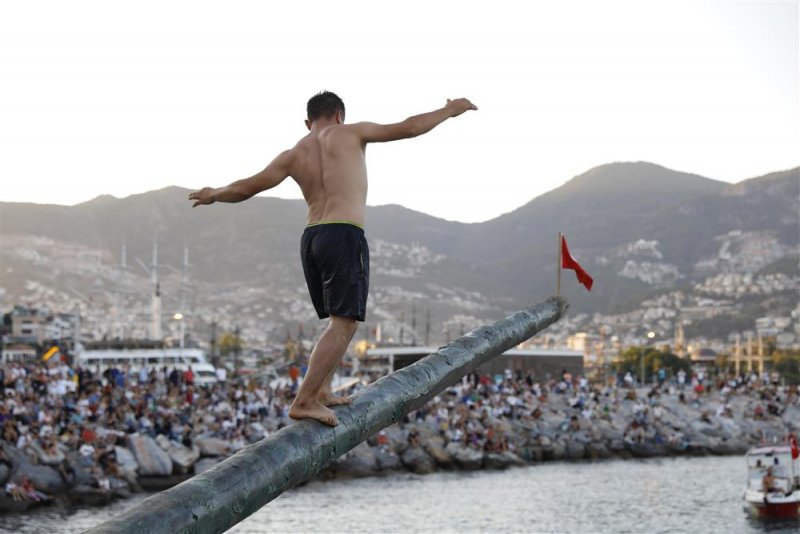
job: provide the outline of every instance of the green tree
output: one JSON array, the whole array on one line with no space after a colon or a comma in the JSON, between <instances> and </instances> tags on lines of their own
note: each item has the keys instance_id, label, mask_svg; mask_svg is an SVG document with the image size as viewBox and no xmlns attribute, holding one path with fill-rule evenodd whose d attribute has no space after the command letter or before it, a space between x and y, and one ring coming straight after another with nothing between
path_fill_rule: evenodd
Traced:
<instances>
[{"instance_id":1,"label":"green tree","mask_svg":"<svg viewBox=\"0 0 800 534\"><path fill-rule=\"evenodd\" d=\"M689 375L691 371L691 364L688 359L684 359L668 351L662 351L653 347L630 347L621 354L621 359L617 367L617 371L622 373L631 372L635 377L640 377L642 368L642 355L644 358L645 381L652 381L653 376L657 369L664 368L667 372L669 376L674 376L678 371L682 369Z\"/></svg>"},{"instance_id":2,"label":"green tree","mask_svg":"<svg viewBox=\"0 0 800 534\"><path fill-rule=\"evenodd\" d=\"M220 354L225 358L232 358L241 351L242 345L240 336L232 332L226 332L221 335L218 343Z\"/></svg>"},{"instance_id":3,"label":"green tree","mask_svg":"<svg viewBox=\"0 0 800 534\"><path fill-rule=\"evenodd\" d=\"M784 380L789 384L795 385L800 384L800 350L776 350L772 355L772 368L779 373Z\"/></svg>"}]
</instances>

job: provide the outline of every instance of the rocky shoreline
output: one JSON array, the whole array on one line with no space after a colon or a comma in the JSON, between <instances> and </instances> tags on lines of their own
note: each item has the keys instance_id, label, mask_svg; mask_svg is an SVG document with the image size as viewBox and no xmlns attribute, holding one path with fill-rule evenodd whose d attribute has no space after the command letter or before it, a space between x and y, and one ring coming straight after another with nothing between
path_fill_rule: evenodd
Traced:
<instances>
[{"instance_id":1,"label":"rocky shoreline","mask_svg":"<svg viewBox=\"0 0 800 534\"><path fill-rule=\"evenodd\" d=\"M601 394L595 391L592 403L575 402L579 397L568 392L536 398L536 410L513 411L516 402L493 413L478 410L457 400L458 392L450 392L354 448L319 474L321 479L372 476L401 471L425 474L440 470L500 469L549 461L572 461L660 457L680 455L718 455L741 454L764 439L783 439L789 432L800 433L800 402L794 390L773 393L767 398L758 390L716 395L659 391L609 390ZM76 450L56 460L40 450L36 461L9 443L0 441L4 457L0 465L0 482L6 486L6 493L0 496L0 513L19 513L39 504L54 503L82 506L104 504L137 491L160 491L202 472L232 454L232 443L217 437L197 437L189 447L160 435L131 434L113 448L116 458L115 476L97 474ZM20 486L28 480L46 499L12 498L8 484Z\"/></svg>"},{"instance_id":2,"label":"rocky shoreline","mask_svg":"<svg viewBox=\"0 0 800 534\"><path fill-rule=\"evenodd\" d=\"M540 404L541 416L528 420L499 419L489 422L494 432L502 434L503 439L496 440L494 446L479 448L457 441L446 441L440 426L431 420L401 423L386 429L384 444L379 435L356 447L327 469L331 476L369 476L400 469L424 475L440 469L463 470L494 469L552 461L572 461L680 456L727 455L742 454L765 439L781 440L789 433L800 431L800 406L796 398L776 411L753 417L762 401L751 396L734 396L725 400L705 398L681 402L678 396L661 396L653 411L636 400L622 400L611 410L598 417L585 418L561 396L551 396L551 402ZM640 422L636 424L637 414L646 411Z\"/></svg>"}]
</instances>

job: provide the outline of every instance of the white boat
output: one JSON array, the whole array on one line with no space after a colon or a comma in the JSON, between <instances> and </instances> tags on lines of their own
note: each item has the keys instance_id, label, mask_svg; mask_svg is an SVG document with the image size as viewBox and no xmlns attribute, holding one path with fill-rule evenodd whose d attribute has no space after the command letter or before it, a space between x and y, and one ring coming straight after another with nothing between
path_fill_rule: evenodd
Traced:
<instances>
[{"instance_id":1,"label":"white boat","mask_svg":"<svg viewBox=\"0 0 800 534\"><path fill-rule=\"evenodd\" d=\"M787 518L800 519L800 462L792 453L792 446L788 444L780 445L764 445L752 448L747 453L748 478L744 498L746 510L755 517L764 518Z\"/></svg>"}]
</instances>

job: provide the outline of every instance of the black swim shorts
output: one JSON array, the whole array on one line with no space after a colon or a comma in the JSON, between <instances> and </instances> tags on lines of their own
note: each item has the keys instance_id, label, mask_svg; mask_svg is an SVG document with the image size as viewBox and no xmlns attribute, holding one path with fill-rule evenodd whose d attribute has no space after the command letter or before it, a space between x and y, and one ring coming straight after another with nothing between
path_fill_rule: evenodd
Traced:
<instances>
[{"instance_id":1,"label":"black swim shorts","mask_svg":"<svg viewBox=\"0 0 800 534\"><path fill-rule=\"evenodd\" d=\"M369 279L369 251L363 229L351 223L332 222L309 225L305 230L301 239L301 258L306 281L313 304L320 319L332 316L349 317L363 322L365 318Z\"/></svg>"}]
</instances>

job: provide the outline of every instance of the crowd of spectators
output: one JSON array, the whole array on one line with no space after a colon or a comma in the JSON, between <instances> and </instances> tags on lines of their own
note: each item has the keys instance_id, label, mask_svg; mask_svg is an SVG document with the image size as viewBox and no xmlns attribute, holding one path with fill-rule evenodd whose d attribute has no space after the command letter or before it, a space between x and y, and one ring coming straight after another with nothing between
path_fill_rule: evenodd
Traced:
<instances>
[{"instance_id":1,"label":"crowd of spectators","mask_svg":"<svg viewBox=\"0 0 800 534\"><path fill-rule=\"evenodd\" d=\"M205 386L196 386L191 368L182 371L164 368L144 369L136 372L113 368L101 373L81 368L73 369L65 365L24 365L12 363L3 366L0 384L0 440L24 453L31 463L51 465L68 484L74 480L76 463L91 471L97 488L108 487L108 476L127 478L117 462L114 446L127 446L127 436L137 433L154 437L161 434L190 448L197 437L221 438L229 442L233 452L284 424L294 389L289 385L272 388L255 380L227 381ZM17 485L6 486L6 493L15 498L31 493Z\"/></svg>"},{"instance_id":2,"label":"crowd of spectators","mask_svg":"<svg viewBox=\"0 0 800 534\"><path fill-rule=\"evenodd\" d=\"M115 446L126 446L129 434L163 435L190 448L197 438L215 437L228 441L233 452L287 424L288 409L296 389L296 373L274 388L257 380L222 381L211 385L196 386L192 369L109 369L102 373L60 364L21 365L14 362L3 367L0 383L0 439L25 454L31 462L53 466L67 483L74 481L76 464L91 471L97 488L108 488L108 476L127 478L116 459ZM762 377L752 376L709 379L698 375L686 380L658 380L649 389L635 388L622 376L600 384L564 371L558 379L541 381L532 376L508 371L502 376L470 375L407 417L406 421L423 422L436 429L447 442L456 442L476 450L492 452L515 451L505 423L515 423L535 430L546 406L561 405L568 415L560 424L563 432L578 431L594 419L609 419L624 399L636 403L624 437L629 440L641 440L648 425L661 418L660 396L672 395L685 403L702 403L702 398L715 392L724 400L716 416L728 414L724 398L743 393L760 399L752 417L757 418L779 413L786 404L798 403L798 387L783 388ZM15 499L41 499L45 497L28 483L6 485L6 494ZM0 464L10 462L0 446Z\"/></svg>"},{"instance_id":3,"label":"crowd of spectators","mask_svg":"<svg viewBox=\"0 0 800 534\"><path fill-rule=\"evenodd\" d=\"M707 422L711 416L733 418L729 400L736 395L746 395L755 401L755 408L746 416L762 420L766 414L780 416L788 404L800 404L799 386L779 386L779 376L751 374L710 378L702 372L687 378L685 374L668 380L665 375L656 374L653 384L638 388L622 374L611 377L607 382L591 382L584 376L573 377L571 373L563 370L560 379L538 381L531 375L524 376L507 370L503 376L471 375L406 418L406 422L421 422L437 430L445 440L486 452L514 451L515 443L510 438L509 423L529 429L534 439L542 426L541 419L557 409L562 418L558 425L559 431L565 433L589 429L598 418L608 421L622 412L620 408L623 401L630 401L631 410L625 412L624 440L629 443L643 442L646 435L652 435L655 443L665 443L678 434L663 435L661 421L664 414L663 399L668 397L699 410ZM711 397L716 399L714 410L704 408Z\"/></svg>"}]
</instances>

